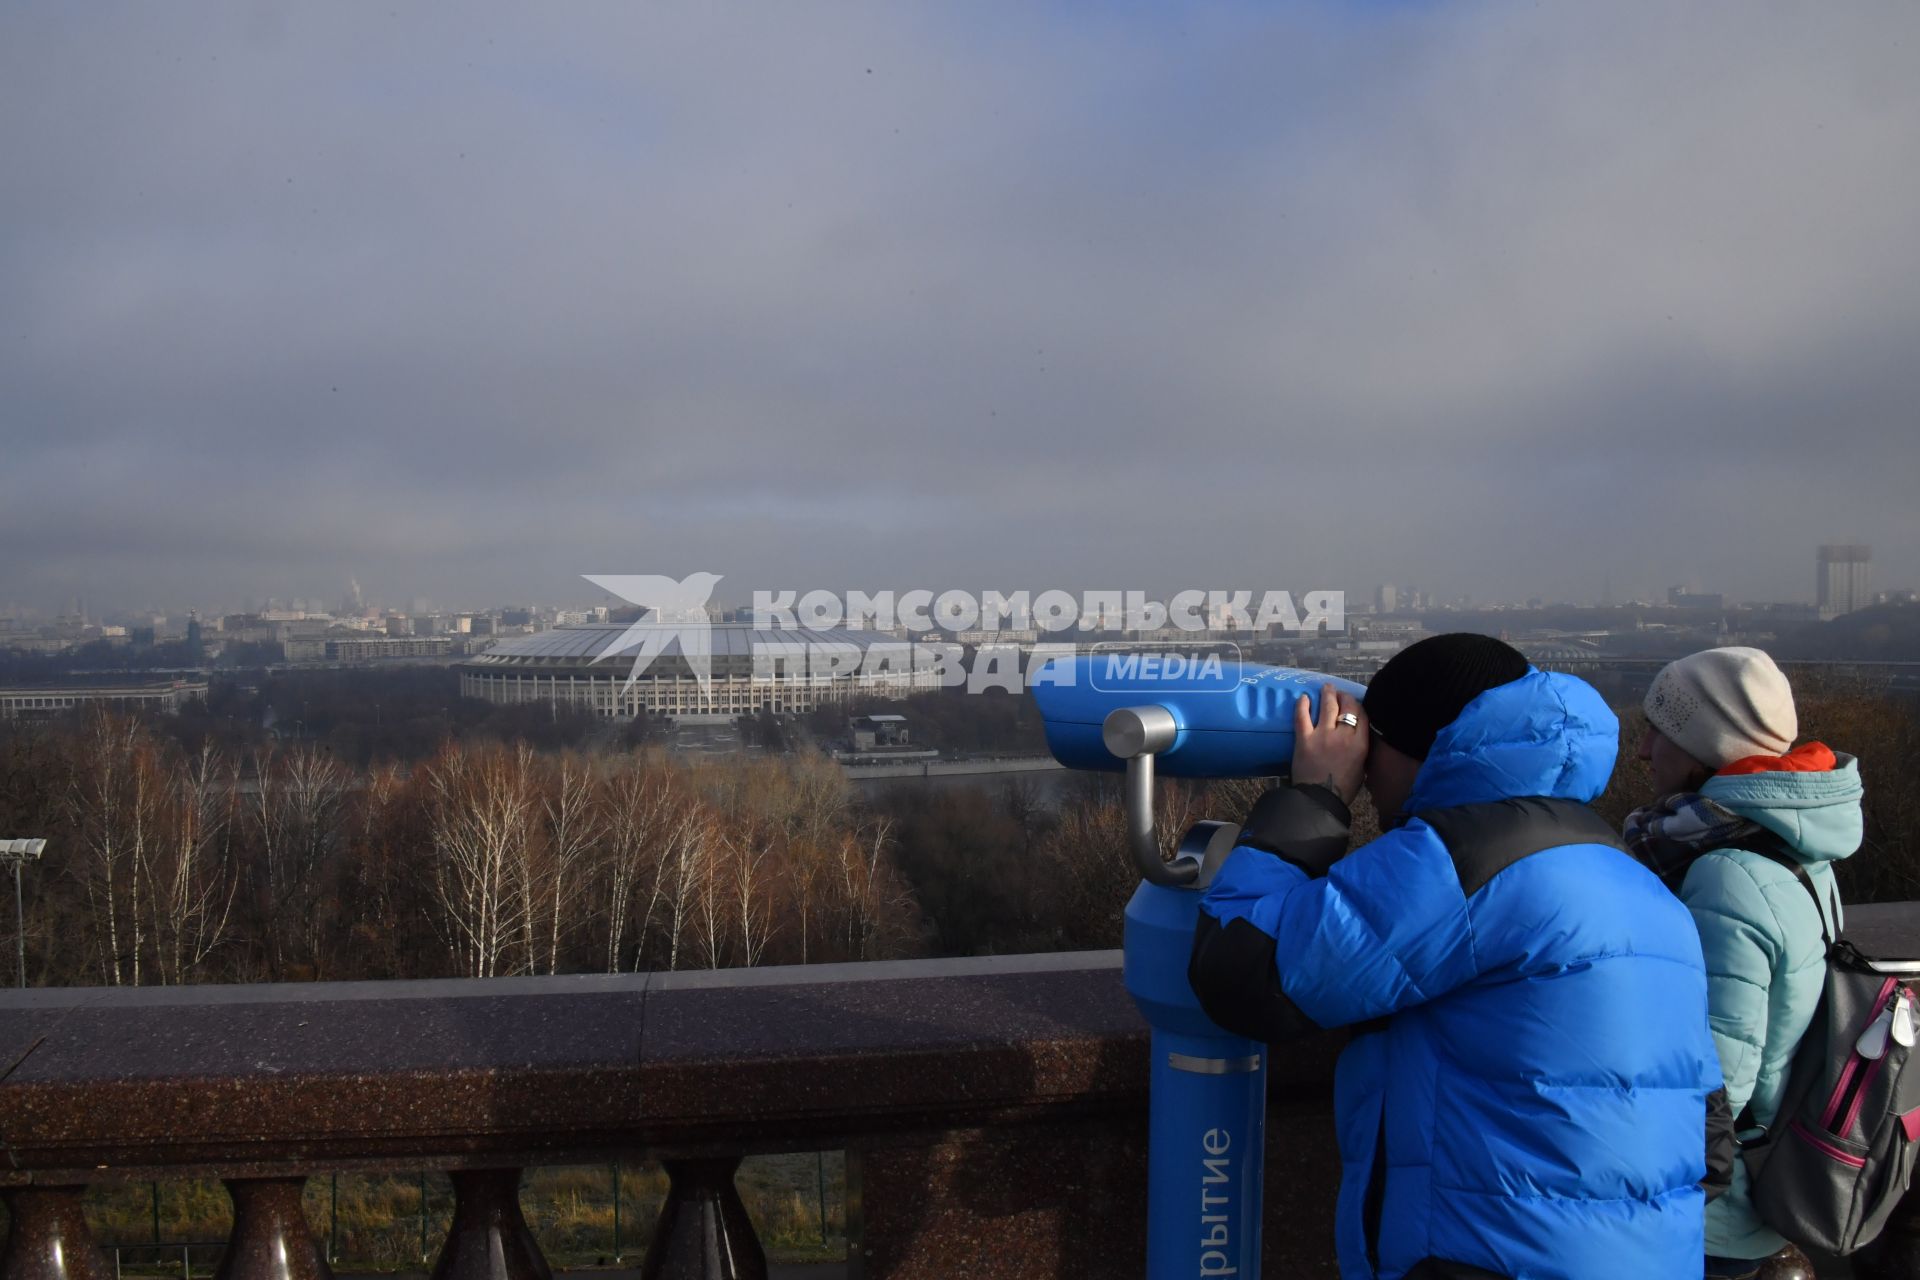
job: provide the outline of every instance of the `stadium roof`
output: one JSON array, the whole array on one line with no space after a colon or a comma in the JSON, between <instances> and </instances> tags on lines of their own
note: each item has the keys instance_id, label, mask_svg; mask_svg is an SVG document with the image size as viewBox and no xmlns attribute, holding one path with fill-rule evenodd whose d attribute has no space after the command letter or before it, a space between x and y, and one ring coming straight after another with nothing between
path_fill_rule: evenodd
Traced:
<instances>
[{"instance_id":1,"label":"stadium roof","mask_svg":"<svg viewBox=\"0 0 1920 1280\"><path fill-rule=\"evenodd\" d=\"M890 633L841 629L759 628L747 623L717 623L710 625L711 652L714 657L750 657L757 647L775 648L802 645L848 645L862 649L880 642L902 643ZM628 624L596 624L558 628L530 635L511 637L489 647L478 657L493 660L574 659L589 663L600 657L628 631ZM662 654L680 654L679 626L668 624L658 628L670 634ZM624 656L638 651L638 644L627 647L614 656Z\"/></svg>"}]
</instances>

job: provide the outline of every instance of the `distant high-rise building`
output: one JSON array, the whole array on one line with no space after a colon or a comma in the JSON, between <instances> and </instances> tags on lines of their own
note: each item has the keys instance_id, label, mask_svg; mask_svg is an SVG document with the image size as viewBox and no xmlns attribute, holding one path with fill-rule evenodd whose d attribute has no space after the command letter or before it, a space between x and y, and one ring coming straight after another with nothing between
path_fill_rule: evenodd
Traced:
<instances>
[{"instance_id":1,"label":"distant high-rise building","mask_svg":"<svg viewBox=\"0 0 1920 1280\"><path fill-rule=\"evenodd\" d=\"M1866 607L1874 601L1870 591L1870 547L1863 544L1824 544L1818 547L1816 604L1822 618L1830 618Z\"/></svg>"},{"instance_id":2,"label":"distant high-rise building","mask_svg":"<svg viewBox=\"0 0 1920 1280\"><path fill-rule=\"evenodd\" d=\"M1382 584L1376 588L1375 599L1376 611L1383 614L1396 612L1399 604L1397 588L1392 584Z\"/></svg>"}]
</instances>

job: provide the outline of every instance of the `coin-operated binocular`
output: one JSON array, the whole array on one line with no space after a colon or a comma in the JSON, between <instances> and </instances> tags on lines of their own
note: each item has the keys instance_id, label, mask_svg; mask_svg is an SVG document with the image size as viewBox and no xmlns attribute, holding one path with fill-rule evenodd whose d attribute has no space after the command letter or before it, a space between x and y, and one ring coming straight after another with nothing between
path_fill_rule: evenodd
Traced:
<instances>
[{"instance_id":1,"label":"coin-operated binocular","mask_svg":"<svg viewBox=\"0 0 1920 1280\"><path fill-rule=\"evenodd\" d=\"M1151 1028L1148 1280L1215 1276L1259 1280L1267 1046L1226 1032L1206 1017L1188 983L1187 968L1202 892L1238 839L1239 826L1210 820L1193 825L1172 861L1164 860L1154 824L1155 775L1208 778L1259 777L1288 774L1294 742L1295 704L1305 697L1317 724L1319 693L1326 683L1358 696L1362 686L1307 671L1175 654L1101 652L1054 660L1035 673L1032 684L1052 755L1069 768L1123 772L1129 852L1143 879L1126 908L1123 953L1124 983Z\"/></svg>"}]
</instances>

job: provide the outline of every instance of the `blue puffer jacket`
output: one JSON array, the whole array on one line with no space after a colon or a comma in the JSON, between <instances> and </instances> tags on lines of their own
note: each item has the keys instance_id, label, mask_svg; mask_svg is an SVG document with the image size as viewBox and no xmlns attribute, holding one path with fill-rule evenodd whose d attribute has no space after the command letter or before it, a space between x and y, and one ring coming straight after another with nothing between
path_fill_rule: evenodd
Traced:
<instances>
[{"instance_id":1,"label":"blue puffer jacket","mask_svg":"<svg viewBox=\"0 0 1920 1280\"><path fill-rule=\"evenodd\" d=\"M1289 1030L1371 1023L1343 1052L1336 1075L1337 1128L1343 1166L1336 1240L1343 1277L1394 1280L1434 1260L1527 1280L1697 1277L1700 1273L1708 1098L1721 1087L1699 938L1687 911L1585 805L1603 791L1617 753L1618 722L1596 693L1579 679L1537 671L1478 696L1438 738L1417 777L1406 824L1323 868L1291 853L1285 834L1234 850L1207 893L1190 976L1208 1012L1233 1030L1271 1040ZM1320 808L1344 808L1324 789L1304 787L1269 794L1284 799L1318 792ZM1246 828L1263 824L1261 801Z\"/></svg>"}]
</instances>

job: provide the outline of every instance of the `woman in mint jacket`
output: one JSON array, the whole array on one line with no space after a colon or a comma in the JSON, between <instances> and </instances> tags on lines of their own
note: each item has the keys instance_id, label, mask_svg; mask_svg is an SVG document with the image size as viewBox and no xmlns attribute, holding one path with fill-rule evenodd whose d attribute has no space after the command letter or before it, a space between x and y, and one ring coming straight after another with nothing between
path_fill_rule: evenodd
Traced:
<instances>
[{"instance_id":1,"label":"woman in mint jacket","mask_svg":"<svg viewBox=\"0 0 1920 1280\"><path fill-rule=\"evenodd\" d=\"M1862 839L1861 788L1856 761L1814 741L1793 748L1798 726L1790 686L1771 658L1757 649L1730 647L1699 652L1668 665L1655 677L1644 703L1648 726L1639 754L1648 764L1657 801L1629 816L1624 833L1628 846L1672 886L1692 913L1700 932L1709 978L1709 1015L1732 1110L1744 1128L1773 1124L1796 1047L1813 1017L1824 983L1823 921L1837 934L1841 909L1831 866L1855 852ZM1745 1164L1736 1163L1732 1188L1706 1207L1706 1277L1789 1277L1813 1274L1796 1248L1760 1220L1752 1205ZM1797 875L1761 850L1786 855L1804 869L1821 900L1819 907Z\"/></svg>"}]
</instances>

